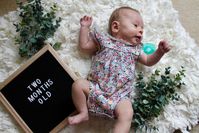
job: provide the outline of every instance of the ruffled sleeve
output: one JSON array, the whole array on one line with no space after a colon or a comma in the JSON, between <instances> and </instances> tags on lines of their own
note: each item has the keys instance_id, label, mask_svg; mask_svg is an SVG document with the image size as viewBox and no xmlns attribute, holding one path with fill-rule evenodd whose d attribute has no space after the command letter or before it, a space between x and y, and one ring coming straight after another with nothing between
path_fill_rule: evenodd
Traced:
<instances>
[{"instance_id":1,"label":"ruffled sleeve","mask_svg":"<svg viewBox=\"0 0 199 133\"><path fill-rule=\"evenodd\" d=\"M99 43L100 47L106 46L104 47L106 47L107 42L111 41L110 40L108 36L107 38L107 35L99 30L99 28L95 25L94 24L92 31L92 35L96 42L97 41Z\"/></svg>"}]
</instances>

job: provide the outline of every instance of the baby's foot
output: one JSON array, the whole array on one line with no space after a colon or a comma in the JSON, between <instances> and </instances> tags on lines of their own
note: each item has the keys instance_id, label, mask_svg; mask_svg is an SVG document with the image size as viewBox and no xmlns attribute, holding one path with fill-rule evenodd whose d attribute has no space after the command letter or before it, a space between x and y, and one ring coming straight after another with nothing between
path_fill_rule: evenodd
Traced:
<instances>
[{"instance_id":1,"label":"baby's foot","mask_svg":"<svg viewBox=\"0 0 199 133\"><path fill-rule=\"evenodd\" d=\"M82 122L87 121L89 118L88 113L80 113L74 116L68 117L68 121L69 125L73 125L78 124Z\"/></svg>"}]
</instances>

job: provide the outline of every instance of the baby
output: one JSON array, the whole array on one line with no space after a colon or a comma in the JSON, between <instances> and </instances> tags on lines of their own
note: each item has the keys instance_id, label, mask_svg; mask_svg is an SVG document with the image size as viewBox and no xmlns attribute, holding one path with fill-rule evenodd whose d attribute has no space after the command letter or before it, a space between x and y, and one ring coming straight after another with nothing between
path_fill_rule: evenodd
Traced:
<instances>
[{"instance_id":1,"label":"baby","mask_svg":"<svg viewBox=\"0 0 199 133\"><path fill-rule=\"evenodd\" d=\"M170 45L164 40L160 41L157 50L151 55L145 55L141 50L142 45L143 30L144 26L142 17L138 11L130 7L121 7L114 10L109 20L108 34L101 33L95 27L91 36L90 31L90 27L92 23L92 17L86 16L80 19L81 28L80 26L79 44L80 50L89 54L93 54L91 68L87 79L80 79L74 82L72 89L72 95L73 101L78 113L75 115L68 118L68 121L71 125L80 123L89 119L88 112L92 112L98 115L102 115L107 116L111 118L115 118L116 122L114 126L113 133L129 133L133 116L133 111L130 94L133 88L134 75L135 71L135 64L138 62L147 66L151 66L157 63L162 57L166 53L170 50Z\"/></svg>"}]
</instances>

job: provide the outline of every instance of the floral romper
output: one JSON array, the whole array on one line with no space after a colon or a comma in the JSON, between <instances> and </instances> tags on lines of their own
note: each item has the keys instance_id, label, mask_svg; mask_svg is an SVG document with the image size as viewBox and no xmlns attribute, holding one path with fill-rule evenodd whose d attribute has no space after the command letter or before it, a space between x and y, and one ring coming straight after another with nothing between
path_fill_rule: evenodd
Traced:
<instances>
[{"instance_id":1,"label":"floral romper","mask_svg":"<svg viewBox=\"0 0 199 133\"><path fill-rule=\"evenodd\" d=\"M92 59L91 69L88 76L88 80L90 81L90 92L88 98L88 106L89 112L93 112L96 115L103 115L107 116L111 118L115 118L114 110L119 101L123 99L130 99L130 94L133 88L133 82L134 78L135 66L138 57L140 53L141 45L135 46L123 41L124 40L119 40L107 34L102 33L98 31L95 27L92 34L101 47L96 54Z\"/></svg>"}]
</instances>

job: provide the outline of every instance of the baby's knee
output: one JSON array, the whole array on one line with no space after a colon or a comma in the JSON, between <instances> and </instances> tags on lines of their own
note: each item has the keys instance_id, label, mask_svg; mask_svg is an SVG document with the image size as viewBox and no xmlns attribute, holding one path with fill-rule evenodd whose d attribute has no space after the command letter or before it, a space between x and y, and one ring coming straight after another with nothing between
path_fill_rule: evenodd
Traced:
<instances>
[{"instance_id":1,"label":"baby's knee","mask_svg":"<svg viewBox=\"0 0 199 133\"><path fill-rule=\"evenodd\" d=\"M117 107L119 108L117 109L116 110L116 114L118 119L124 120L131 121L133 117L133 112L134 114L133 110L132 105L129 103L126 104L125 102L125 105Z\"/></svg>"},{"instance_id":2,"label":"baby's knee","mask_svg":"<svg viewBox=\"0 0 199 133\"><path fill-rule=\"evenodd\" d=\"M73 91L78 90L76 91L80 91L80 90L87 94L88 94L89 90L89 81L88 81L84 79L79 79L75 81L74 82L72 85L72 87Z\"/></svg>"},{"instance_id":3,"label":"baby's knee","mask_svg":"<svg viewBox=\"0 0 199 133\"><path fill-rule=\"evenodd\" d=\"M126 110L125 113L119 114L117 118L119 121L128 122L132 122L133 116L133 111L131 110Z\"/></svg>"},{"instance_id":4,"label":"baby's knee","mask_svg":"<svg viewBox=\"0 0 199 133\"><path fill-rule=\"evenodd\" d=\"M77 79L77 81L76 79L72 85L72 88L78 88L85 85L86 84L86 80L84 79Z\"/></svg>"},{"instance_id":5,"label":"baby's knee","mask_svg":"<svg viewBox=\"0 0 199 133\"><path fill-rule=\"evenodd\" d=\"M72 88L76 88L82 84L82 79L77 79L79 80L75 80L72 85Z\"/></svg>"},{"instance_id":6,"label":"baby's knee","mask_svg":"<svg viewBox=\"0 0 199 133\"><path fill-rule=\"evenodd\" d=\"M128 107L130 108L126 108L126 110L124 114L123 113L124 117L123 115L124 119L131 120L132 120L133 116L133 111L132 107Z\"/></svg>"}]
</instances>

